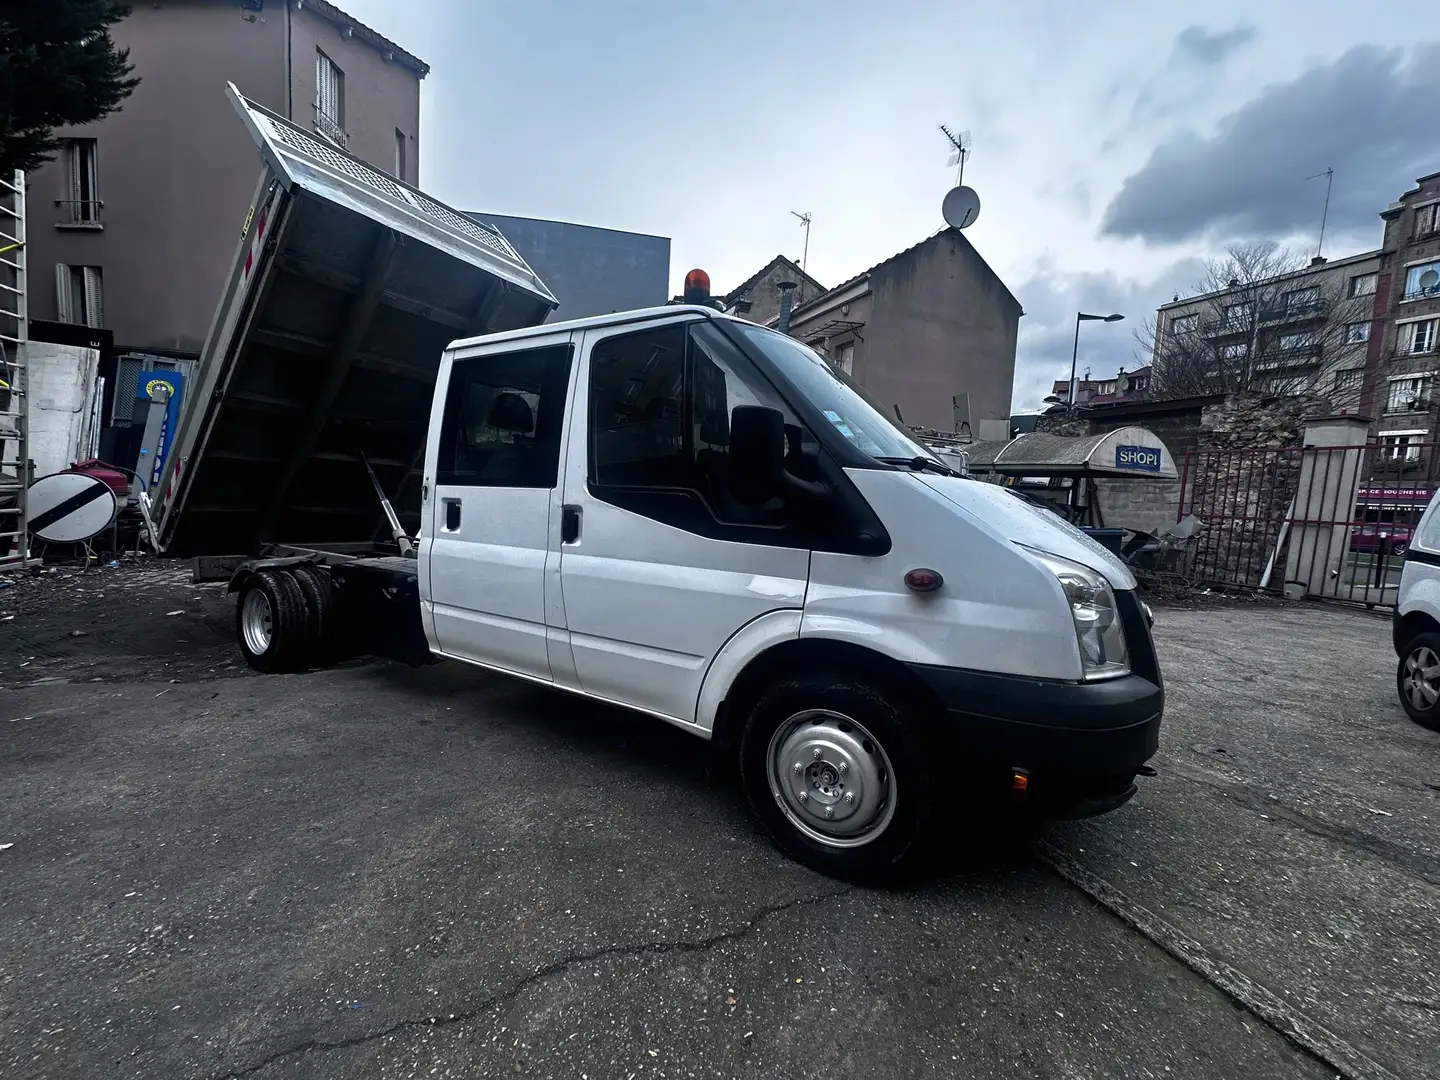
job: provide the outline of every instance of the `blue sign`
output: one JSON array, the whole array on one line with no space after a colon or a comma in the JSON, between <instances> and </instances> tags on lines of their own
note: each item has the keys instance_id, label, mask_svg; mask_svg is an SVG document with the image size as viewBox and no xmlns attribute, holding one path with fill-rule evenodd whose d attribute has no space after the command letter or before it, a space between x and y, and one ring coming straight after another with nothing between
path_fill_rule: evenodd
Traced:
<instances>
[{"instance_id":1,"label":"blue sign","mask_svg":"<svg viewBox=\"0 0 1440 1080\"><path fill-rule=\"evenodd\" d=\"M1157 473L1161 472L1161 449L1152 447L1119 445L1116 449L1116 458L1115 465L1117 469L1136 470Z\"/></svg>"},{"instance_id":2,"label":"blue sign","mask_svg":"<svg viewBox=\"0 0 1440 1080\"><path fill-rule=\"evenodd\" d=\"M150 476L146 487L153 487L159 483L168 452L177 431L181 399L183 395L184 377L177 371L144 371L139 374L137 384L137 397L147 400L153 399L155 388L163 385L169 389L170 394L155 460L150 466ZM145 470L142 465L137 465L137 471L144 475Z\"/></svg>"}]
</instances>

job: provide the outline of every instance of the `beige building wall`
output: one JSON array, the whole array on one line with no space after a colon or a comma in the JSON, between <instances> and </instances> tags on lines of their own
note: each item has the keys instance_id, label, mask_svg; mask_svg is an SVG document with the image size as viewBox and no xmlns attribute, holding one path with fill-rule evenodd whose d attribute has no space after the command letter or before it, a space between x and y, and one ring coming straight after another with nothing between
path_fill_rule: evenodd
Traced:
<instances>
[{"instance_id":1,"label":"beige building wall","mask_svg":"<svg viewBox=\"0 0 1440 1080\"><path fill-rule=\"evenodd\" d=\"M262 106L313 129L316 47L324 47L345 73L345 110L351 151L389 173L396 169L396 129L408 139L407 180L418 180L419 74L360 37L349 37L310 2L267 3L261 13L249 12L229 0L153 0L133 5L132 14L112 29L117 45L128 49L141 83L119 111L94 124L58 132L60 136L95 140L99 222L76 225L69 223L70 169L66 154L29 175L28 248L33 318L52 321L60 317L56 265L100 268L101 326L112 331L117 348L199 352L237 247L261 165L254 143L225 95L227 81Z\"/></svg>"}]
</instances>

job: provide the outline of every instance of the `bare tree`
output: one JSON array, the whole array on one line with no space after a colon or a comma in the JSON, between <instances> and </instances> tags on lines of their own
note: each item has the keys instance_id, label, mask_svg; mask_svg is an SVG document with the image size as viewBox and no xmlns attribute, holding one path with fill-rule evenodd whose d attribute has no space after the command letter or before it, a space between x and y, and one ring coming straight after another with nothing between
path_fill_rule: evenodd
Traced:
<instances>
[{"instance_id":1,"label":"bare tree","mask_svg":"<svg viewBox=\"0 0 1440 1080\"><path fill-rule=\"evenodd\" d=\"M1168 399L1245 391L1286 395L1309 393L1346 396L1354 379L1335 374L1362 366L1371 315L1371 295L1350 295L1350 276L1342 266L1331 270L1270 242L1230 247L1224 257L1210 262L1192 300L1160 311L1155 321L1136 334L1145 361L1153 364L1150 397Z\"/></svg>"}]
</instances>

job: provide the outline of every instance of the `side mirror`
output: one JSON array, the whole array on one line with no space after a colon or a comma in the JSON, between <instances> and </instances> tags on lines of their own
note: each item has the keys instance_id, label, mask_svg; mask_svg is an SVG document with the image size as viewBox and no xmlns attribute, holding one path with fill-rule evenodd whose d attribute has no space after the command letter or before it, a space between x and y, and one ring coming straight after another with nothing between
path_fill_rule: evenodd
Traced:
<instances>
[{"instance_id":1,"label":"side mirror","mask_svg":"<svg viewBox=\"0 0 1440 1080\"><path fill-rule=\"evenodd\" d=\"M731 494L743 505L759 505L778 495L785 486L785 461L786 445L784 417L779 410L758 406L737 406L732 410L728 454L728 475Z\"/></svg>"}]
</instances>

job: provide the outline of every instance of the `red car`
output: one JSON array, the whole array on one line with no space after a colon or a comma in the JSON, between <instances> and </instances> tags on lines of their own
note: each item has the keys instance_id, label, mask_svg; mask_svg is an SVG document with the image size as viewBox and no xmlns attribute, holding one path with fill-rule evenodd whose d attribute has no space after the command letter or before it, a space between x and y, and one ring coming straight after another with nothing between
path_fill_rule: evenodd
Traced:
<instances>
[{"instance_id":1,"label":"red car","mask_svg":"<svg viewBox=\"0 0 1440 1080\"><path fill-rule=\"evenodd\" d=\"M1350 550L1355 552L1376 553L1383 552L1390 556L1402 556L1407 552L1413 532L1413 525L1389 522L1368 522L1356 521L1350 534Z\"/></svg>"}]
</instances>

